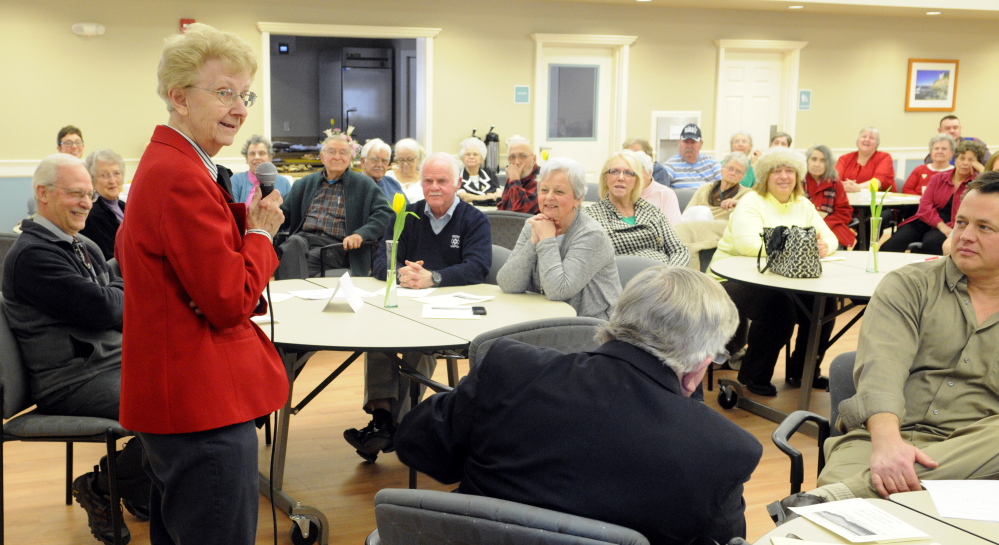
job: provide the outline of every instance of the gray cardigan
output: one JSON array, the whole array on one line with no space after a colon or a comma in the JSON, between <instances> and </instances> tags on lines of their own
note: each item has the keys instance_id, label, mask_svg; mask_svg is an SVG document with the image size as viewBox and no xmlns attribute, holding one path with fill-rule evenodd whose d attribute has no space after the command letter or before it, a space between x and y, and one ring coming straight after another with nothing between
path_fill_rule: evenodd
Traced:
<instances>
[{"instance_id":1,"label":"gray cardigan","mask_svg":"<svg viewBox=\"0 0 999 545\"><path fill-rule=\"evenodd\" d=\"M541 292L550 300L564 301L576 309L577 315L607 319L621 292L621 286L614 258L614 249L605 231L595 220L585 213L578 213L559 245L555 237L539 241L537 245L531 243L532 229L530 223L526 223L513 251L497 275L498 284L505 293Z\"/></svg>"}]
</instances>

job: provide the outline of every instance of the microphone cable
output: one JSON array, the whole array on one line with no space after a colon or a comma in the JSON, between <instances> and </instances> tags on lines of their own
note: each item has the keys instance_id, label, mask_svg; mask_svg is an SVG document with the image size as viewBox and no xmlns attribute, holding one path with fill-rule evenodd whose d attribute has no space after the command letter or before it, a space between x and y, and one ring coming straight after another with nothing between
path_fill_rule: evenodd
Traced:
<instances>
[{"instance_id":1,"label":"microphone cable","mask_svg":"<svg viewBox=\"0 0 999 545\"><path fill-rule=\"evenodd\" d=\"M273 480L275 457L278 429L277 420L274 425L269 464L268 486L269 490L269 500L271 505L271 509L273 533L272 533L274 545L278 545L276 507L274 501L274 487ZM270 318L270 337L272 344L277 348L274 344L275 334L275 328L274 305L271 298L270 281L267 282L266 289L266 296ZM271 417L269 413L267 417L269 421ZM296 524L293 520L291 524Z\"/></svg>"}]
</instances>

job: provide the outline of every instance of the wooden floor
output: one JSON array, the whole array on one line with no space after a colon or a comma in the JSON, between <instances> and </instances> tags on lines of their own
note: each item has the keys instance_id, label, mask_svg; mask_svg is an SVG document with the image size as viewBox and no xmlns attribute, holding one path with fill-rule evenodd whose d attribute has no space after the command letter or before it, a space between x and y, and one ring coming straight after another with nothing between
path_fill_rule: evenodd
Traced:
<instances>
[{"instance_id":1,"label":"wooden floor","mask_svg":"<svg viewBox=\"0 0 999 545\"><path fill-rule=\"evenodd\" d=\"M323 511L330 523L331 544L361 544L375 526L372 502L374 494L382 488L407 486L408 471L393 454L383 454L375 464L364 463L341 437L344 428L365 426L369 417L360 409L363 389L363 364L353 364L305 409L291 418L289 452L284 489L300 502ZM88 531L85 512L77 505L67 506L63 504L64 448L56 444L6 443L4 450L6 544L97 544ZM774 527L763 506L788 494L789 461L773 446L770 436L775 424L740 410L725 410L718 408L716 391L707 393L707 403L752 434L764 445L764 457L746 488L748 538L752 542ZM296 402L344 359L347 353L318 353L308 364L297 381ZM780 395L765 402L787 412L795 408L797 390L783 389L783 363L779 360L775 379ZM102 454L101 445L77 445L75 475L90 470ZM795 445L805 453L806 489L814 485L817 451L813 439L799 439ZM273 544L270 502L261 497L257 545ZM838 341L827 354L826 362L839 353L855 349L859 324ZM148 543L148 525L125 515L134 544ZM280 511L277 516L277 543L290 544L290 519ZM812 410L828 415L828 393L813 391ZM443 490L452 489L421 475L419 487ZM261 440L260 467L266 473L270 453ZM446 382L443 365L438 366L437 380ZM204 524L225 524L225 521L204 519ZM734 372L727 371L715 375L734 378ZM837 321L843 325L852 314L848 314ZM462 374L467 373L467 361L463 361Z\"/></svg>"}]
</instances>

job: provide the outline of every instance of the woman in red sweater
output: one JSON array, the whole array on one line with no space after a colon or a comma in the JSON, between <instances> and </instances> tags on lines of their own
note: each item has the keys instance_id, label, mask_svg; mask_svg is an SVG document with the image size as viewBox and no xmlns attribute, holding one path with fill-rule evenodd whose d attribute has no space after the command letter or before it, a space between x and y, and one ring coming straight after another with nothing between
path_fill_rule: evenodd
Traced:
<instances>
[{"instance_id":1,"label":"woman in red sweater","mask_svg":"<svg viewBox=\"0 0 999 545\"><path fill-rule=\"evenodd\" d=\"M819 214L836 236L842 249L846 249L852 246L856 240L856 233L848 227L853 215L853 209L849 203L842 183L839 182L834 166L834 158L828 147L824 145L811 146L806 155L808 172L805 179L805 188L811 201L815 206Z\"/></svg>"},{"instance_id":2,"label":"woman in red sweater","mask_svg":"<svg viewBox=\"0 0 999 545\"><path fill-rule=\"evenodd\" d=\"M956 142L952 136L946 133L942 133L934 136L930 141L930 151L931 163L919 165L912 171L904 185L902 192L915 195L922 195L931 177L937 173L950 170L955 167L949 163L954 156Z\"/></svg>"},{"instance_id":3,"label":"woman in red sweater","mask_svg":"<svg viewBox=\"0 0 999 545\"><path fill-rule=\"evenodd\" d=\"M873 180L878 183L880 191L895 191L894 174L894 166L892 158L889 153L877 151L880 141L879 131L872 127L867 127L860 132L857 142L858 151L848 153L840 157L836 164L836 169L847 192L858 192L867 189L869 183Z\"/></svg>"}]
</instances>

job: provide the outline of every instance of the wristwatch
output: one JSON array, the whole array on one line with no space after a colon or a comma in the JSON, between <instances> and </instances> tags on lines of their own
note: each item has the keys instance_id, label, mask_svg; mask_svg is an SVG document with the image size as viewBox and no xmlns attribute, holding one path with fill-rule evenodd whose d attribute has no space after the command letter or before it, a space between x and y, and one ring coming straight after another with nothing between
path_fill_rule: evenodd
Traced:
<instances>
[{"instance_id":1,"label":"wristwatch","mask_svg":"<svg viewBox=\"0 0 999 545\"><path fill-rule=\"evenodd\" d=\"M439 287L442 280L441 274L439 272L435 271L431 271L433 286L434 287Z\"/></svg>"}]
</instances>

